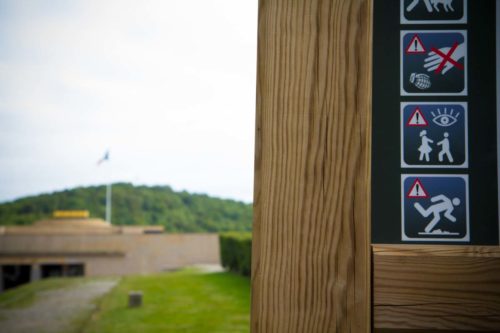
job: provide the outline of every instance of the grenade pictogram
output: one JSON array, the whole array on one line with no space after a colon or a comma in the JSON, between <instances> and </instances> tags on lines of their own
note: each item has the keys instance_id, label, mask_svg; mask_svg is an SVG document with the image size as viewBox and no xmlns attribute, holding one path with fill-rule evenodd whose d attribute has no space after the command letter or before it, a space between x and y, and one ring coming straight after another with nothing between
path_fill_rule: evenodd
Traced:
<instances>
[{"instance_id":1,"label":"grenade pictogram","mask_svg":"<svg viewBox=\"0 0 500 333\"><path fill-rule=\"evenodd\" d=\"M416 74L418 73L412 73L409 80L414 85L419 89L423 90L428 89L431 85L430 77L427 75L422 73Z\"/></svg>"}]
</instances>

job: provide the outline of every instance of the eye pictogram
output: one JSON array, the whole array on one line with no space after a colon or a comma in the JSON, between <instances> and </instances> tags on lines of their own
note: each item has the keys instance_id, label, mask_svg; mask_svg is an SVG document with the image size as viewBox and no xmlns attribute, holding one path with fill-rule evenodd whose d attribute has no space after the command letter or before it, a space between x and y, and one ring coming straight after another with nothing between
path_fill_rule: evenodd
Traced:
<instances>
[{"instance_id":1,"label":"eye pictogram","mask_svg":"<svg viewBox=\"0 0 500 333\"><path fill-rule=\"evenodd\" d=\"M452 108L448 114L448 112L446 108L444 108L444 112L442 113L440 109L437 109L437 115L432 112L431 113L433 117L432 121L437 125L443 127L448 127L452 125L457 122L460 113L458 112L454 114L454 110Z\"/></svg>"}]
</instances>

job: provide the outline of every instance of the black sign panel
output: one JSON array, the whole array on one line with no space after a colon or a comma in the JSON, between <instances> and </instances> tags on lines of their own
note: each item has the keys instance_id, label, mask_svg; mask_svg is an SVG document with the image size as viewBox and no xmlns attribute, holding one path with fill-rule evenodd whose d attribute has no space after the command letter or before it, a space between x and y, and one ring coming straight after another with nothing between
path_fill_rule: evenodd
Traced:
<instances>
[{"instance_id":1,"label":"black sign panel","mask_svg":"<svg viewBox=\"0 0 500 333\"><path fill-rule=\"evenodd\" d=\"M499 240L497 157L496 45L495 32L496 26L495 1L437 0L374 0L373 75L372 202L372 243L422 244L497 245Z\"/></svg>"}]
</instances>

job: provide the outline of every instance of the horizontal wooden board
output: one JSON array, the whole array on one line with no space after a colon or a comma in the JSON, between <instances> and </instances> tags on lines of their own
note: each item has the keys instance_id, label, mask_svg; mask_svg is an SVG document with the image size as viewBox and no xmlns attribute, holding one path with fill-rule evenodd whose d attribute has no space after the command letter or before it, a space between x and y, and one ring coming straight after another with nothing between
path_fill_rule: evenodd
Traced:
<instances>
[{"instance_id":1,"label":"horizontal wooden board","mask_svg":"<svg viewBox=\"0 0 500 333\"><path fill-rule=\"evenodd\" d=\"M373 246L374 328L411 329L420 329L500 331L500 247L472 246L386 245Z\"/></svg>"}]
</instances>

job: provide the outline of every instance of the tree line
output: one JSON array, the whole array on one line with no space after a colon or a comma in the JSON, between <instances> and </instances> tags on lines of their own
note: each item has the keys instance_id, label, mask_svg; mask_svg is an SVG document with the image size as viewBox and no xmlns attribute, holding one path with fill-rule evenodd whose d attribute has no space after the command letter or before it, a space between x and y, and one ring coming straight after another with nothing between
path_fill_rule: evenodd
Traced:
<instances>
[{"instance_id":1,"label":"tree line","mask_svg":"<svg viewBox=\"0 0 500 333\"><path fill-rule=\"evenodd\" d=\"M137 186L127 183L117 183L112 185L112 224L117 225L159 225L164 226L167 232L212 232L235 231L250 231L252 227L252 205L238 201L216 198L203 194L192 194L185 191L177 192L168 186ZM81 187L47 194L27 197L10 202L0 204L0 225L28 225L38 220L50 218L54 210L88 210L91 217L104 218L105 214L106 186Z\"/></svg>"}]
</instances>

